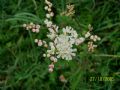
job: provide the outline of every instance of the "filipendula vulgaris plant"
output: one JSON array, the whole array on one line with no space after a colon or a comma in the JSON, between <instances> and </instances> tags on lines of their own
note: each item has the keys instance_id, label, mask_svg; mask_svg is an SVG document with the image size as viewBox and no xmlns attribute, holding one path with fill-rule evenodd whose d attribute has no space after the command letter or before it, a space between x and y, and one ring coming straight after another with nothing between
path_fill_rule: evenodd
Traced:
<instances>
[{"instance_id":1,"label":"filipendula vulgaris plant","mask_svg":"<svg viewBox=\"0 0 120 90\"><path fill-rule=\"evenodd\" d=\"M43 53L43 56L49 58L50 61L51 59L51 64L49 66L49 72L53 72L54 70L54 64L58 62L60 58L61 59L66 60L68 61L73 59L72 58L76 56L77 49L73 47L74 45L78 46L85 42L85 40L88 40L89 38L88 45L88 51L93 52L96 47L98 46L93 43L100 40L100 39L101 38L96 35L92 35L91 32L93 29L91 25L88 25L88 27L89 31L83 36L85 37L78 37L78 35L76 31L77 30L74 30L71 26L67 26L64 28L62 28L62 31L59 29L60 27L53 23L51 18L54 16L54 12L52 10L52 6L53 6L51 2L47 0L45 0L45 3L46 5L44 9L47 11L46 16L46 20L45 18L44 23L48 30L47 36L49 40L49 42L47 42L43 40L39 39L35 39L34 42L39 46L43 46L48 49L47 50L46 53ZM31 24L23 24L23 27L27 30L31 30L32 32L39 33L40 28L41 26L37 24L37 25L33 23L29 23Z\"/></svg>"}]
</instances>

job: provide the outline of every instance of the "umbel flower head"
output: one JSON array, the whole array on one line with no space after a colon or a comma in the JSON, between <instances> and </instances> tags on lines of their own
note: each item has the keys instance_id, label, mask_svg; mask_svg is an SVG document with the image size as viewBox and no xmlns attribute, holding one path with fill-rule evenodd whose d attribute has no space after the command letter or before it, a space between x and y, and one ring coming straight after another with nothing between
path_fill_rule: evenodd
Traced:
<instances>
[{"instance_id":1,"label":"umbel flower head","mask_svg":"<svg viewBox=\"0 0 120 90\"><path fill-rule=\"evenodd\" d=\"M58 59L69 60L67 61L74 59L72 58L76 56L77 48L73 47L76 46L78 46L82 44L85 40L89 40L88 45L88 51L93 52L96 47L98 46L93 43L100 40L100 37L96 36L98 35L93 35L90 33L92 30L93 29L91 25L88 25L88 27L89 31L82 37L79 37L79 36L76 31L77 30L75 30L70 26L66 26L66 27L61 29L61 28L52 22L51 19L54 15L53 11L52 10L52 3L50 1L46 0L45 1L45 3L46 5L44 9L47 11L46 15L46 19L44 20L44 24L45 24L48 30L48 32L46 36L48 37L49 41L49 42L39 39L35 39L35 41L33 42L37 43L38 46L43 46L47 49L45 53L43 53L43 56L49 58L50 61L51 59L51 64L49 66L49 72L53 72L55 66L53 65L58 61L60 60ZM34 32L38 33L40 29L40 25L31 23L29 24L25 24L22 26L28 30L32 30Z\"/></svg>"},{"instance_id":2,"label":"umbel flower head","mask_svg":"<svg viewBox=\"0 0 120 90\"><path fill-rule=\"evenodd\" d=\"M64 32L62 34L58 35L57 34L55 38L52 43L51 41L49 45L50 45L50 50L46 51L48 52L48 54L56 56L57 58L61 58L67 60L72 60L72 56L75 56L75 52L78 50L74 49L73 48L73 44L75 44L77 37L78 36L76 31L75 31L70 27L67 26L65 29L64 27L62 31Z\"/></svg>"}]
</instances>

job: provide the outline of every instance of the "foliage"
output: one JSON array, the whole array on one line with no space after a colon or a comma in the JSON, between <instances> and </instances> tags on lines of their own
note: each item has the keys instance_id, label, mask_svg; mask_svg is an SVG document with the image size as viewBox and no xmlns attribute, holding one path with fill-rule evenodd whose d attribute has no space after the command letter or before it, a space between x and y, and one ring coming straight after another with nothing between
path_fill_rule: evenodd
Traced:
<instances>
[{"instance_id":1,"label":"foliage","mask_svg":"<svg viewBox=\"0 0 120 90\"><path fill-rule=\"evenodd\" d=\"M88 53L84 46L84 52L79 49L77 58L72 61L66 62L62 60L56 64L56 69L53 73L49 73L48 70L49 60L43 58L42 55L44 49L38 47L34 44L33 40L37 35L26 31L21 27L23 23L27 23L31 22L42 24L43 20L45 19L44 0L0 0L0 58L0 89L3 90L119 90L120 88L120 43L120 1L118 0L51 0L54 6L55 16L53 20L55 22L62 27L69 25L75 28L78 33L82 31L86 33L88 24L92 24L94 28L93 32L101 37L102 39L99 44L97 49L93 54ZM68 4L75 4L75 12L74 16L70 17L62 16L58 13L64 12ZM101 77L105 77L109 76L114 77L114 81L90 81L90 77ZM41 28L42 33L37 36L39 38L47 38L45 36L47 32L46 28ZM68 83L64 83L59 80L59 75L64 75Z\"/></svg>"}]
</instances>

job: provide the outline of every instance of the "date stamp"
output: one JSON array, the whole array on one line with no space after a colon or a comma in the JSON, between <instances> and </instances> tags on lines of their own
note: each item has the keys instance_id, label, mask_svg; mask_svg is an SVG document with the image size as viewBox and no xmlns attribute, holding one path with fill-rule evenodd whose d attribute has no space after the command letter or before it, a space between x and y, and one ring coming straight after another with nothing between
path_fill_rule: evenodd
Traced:
<instances>
[{"instance_id":1,"label":"date stamp","mask_svg":"<svg viewBox=\"0 0 120 90\"><path fill-rule=\"evenodd\" d=\"M109 77L103 76L99 77L95 76L97 77L91 77L90 76L89 81L110 81L108 82L114 81L114 77Z\"/></svg>"}]
</instances>

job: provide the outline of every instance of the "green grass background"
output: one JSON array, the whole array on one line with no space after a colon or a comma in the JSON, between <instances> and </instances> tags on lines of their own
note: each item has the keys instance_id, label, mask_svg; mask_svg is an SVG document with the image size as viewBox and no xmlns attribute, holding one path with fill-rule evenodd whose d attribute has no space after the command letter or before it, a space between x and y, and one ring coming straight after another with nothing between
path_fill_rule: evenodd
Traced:
<instances>
[{"instance_id":1,"label":"green grass background","mask_svg":"<svg viewBox=\"0 0 120 90\"><path fill-rule=\"evenodd\" d=\"M47 28L41 27L41 33L37 34L33 34L30 32L24 30L21 26L24 23L34 22L43 25L43 20L45 19L44 0L0 0L0 90L120 90L120 0L51 0L53 4L55 15L53 21L62 27L69 25L76 29L79 34L80 35L87 31L88 24L92 24L94 28L93 33L98 35L101 37L101 41L98 43L98 47L95 52L91 54L87 52L86 46L78 47L77 58L76 58L69 62L60 60L55 66L55 70L53 73L49 73L48 70L49 60L46 58L42 58L42 54L46 50L36 46L33 41L36 38L46 39ZM66 9L67 4L75 4L75 16L71 17L60 16L60 13ZM114 77L114 81L110 82L111 81L90 81L89 78L92 77L101 77L108 76ZM60 82L59 77L61 74L64 75L68 82L64 83Z\"/></svg>"}]
</instances>

